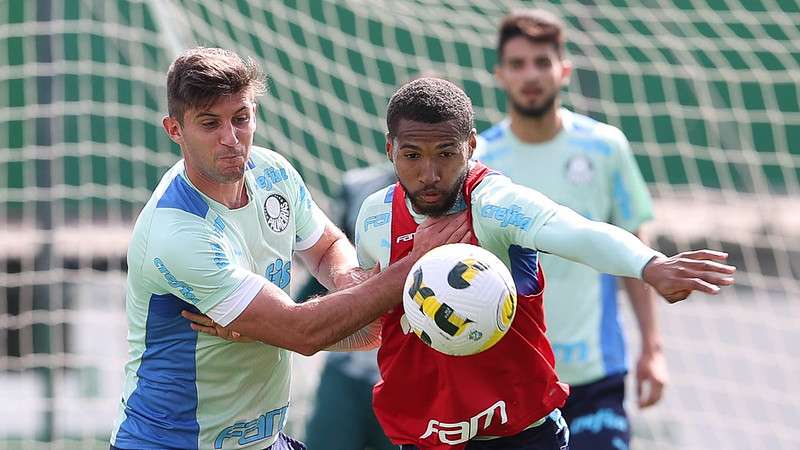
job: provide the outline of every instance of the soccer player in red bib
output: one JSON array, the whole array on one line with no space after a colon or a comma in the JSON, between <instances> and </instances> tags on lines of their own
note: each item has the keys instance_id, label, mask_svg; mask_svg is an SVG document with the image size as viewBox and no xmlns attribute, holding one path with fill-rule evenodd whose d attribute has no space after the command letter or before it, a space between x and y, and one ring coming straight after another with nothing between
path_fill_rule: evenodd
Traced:
<instances>
[{"instance_id":1,"label":"soccer player in red bib","mask_svg":"<svg viewBox=\"0 0 800 450\"><path fill-rule=\"evenodd\" d=\"M568 387L557 380L552 349L545 335L542 295L545 279L537 260L540 252L552 253L592 267L604 273L643 279L671 302L684 299L694 290L714 294L723 285L733 284L733 267L723 264L726 254L705 250L683 253L669 258L651 249L625 230L600 222L593 222L471 159L476 143L472 105L465 93L451 82L434 78L420 78L401 87L390 100L387 113L387 157L392 161L399 181L365 199L356 224L356 245L361 266L385 268L411 251L416 226L429 216L441 216L467 210L474 235L473 243L491 251L509 267L517 287L518 309L509 332L493 347L474 356L449 356L432 349L410 331L400 305L384 314L379 363L382 379L374 389L374 409L388 437L404 449L526 449L565 449L568 445L568 431L558 409L568 396Z\"/></svg>"}]
</instances>

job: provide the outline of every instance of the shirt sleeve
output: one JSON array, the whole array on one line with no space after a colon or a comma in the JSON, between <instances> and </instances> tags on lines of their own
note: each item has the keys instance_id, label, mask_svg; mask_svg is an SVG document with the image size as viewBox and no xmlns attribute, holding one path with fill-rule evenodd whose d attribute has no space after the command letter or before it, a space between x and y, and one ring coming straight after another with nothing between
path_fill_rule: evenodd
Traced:
<instances>
[{"instance_id":1,"label":"shirt sleeve","mask_svg":"<svg viewBox=\"0 0 800 450\"><path fill-rule=\"evenodd\" d=\"M608 224L589 220L569 209L557 204L542 194L532 189L513 183L505 177L494 175L486 178L473 194L473 217L480 217L474 223L481 239L490 240L489 244L496 248L508 248L514 245L546 252L590 266L600 272L629 277L640 278L642 269L651 258L659 254L645 245L629 232Z\"/></svg>"},{"instance_id":2,"label":"shirt sleeve","mask_svg":"<svg viewBox=\"0 0 800 450\"><path fill-rule=\"evenodd\" d=\"M616 150L612 161L611 186L613 199L610 223L634 233L643 224L653 218L653 212L652 201L645 182L631 151L629 142L620 130L613 128L612 148Z\"/></svg>"},{"instance_id":3,"label":"shirt sleeve","mask_svg":"<svg viewBox=\"0 0 800 450\"><path fill-rule=\"evenodd\" d=\"M392 187L375 192L363 201L355 223L355 244L360 267L370 269L383 260L381 269L385 269L388 263L390 230L391 230L391 203Z\"/></svg>"},{"instance_id":4,"label":"shirt sleeve","mask_svg":"<svg viewBox=\"0 0 800 450\"><path fill-rule=\"evenodd\" d=\"M539 231L537 238L537 248L542 251L587 265L602 273L633 278L641 278L643 268L652 258L661 254L642 243L636 236L621 228L602 222L589 220L568 208L560 206Z\"/></svg>"},{"instance_id":5,"label":"shirt sleeve","mask_svg":"<svg viewBox=\"0 0 800 450\"><path fill-rule=\"evenodd\" d=\"M255 287L253 278L255 274L241 267L231 264L228 256L232 251L216 233L212 226L202 218L186 217L186 212L169 209L159 210L158 223L163 232L151 234L141 276L148 278L156 294L171 294L197 307L200 312L206 314L219 303L231 296L247 281L249 288L241 291L244 296L251 295L245 301L249 302L260 289Z\"/></svg>"},{"instance_id":6,"label":"shirt sleeve","mask_svg":"<svg viewBox=\"0 0 800 450\"><path fill-rule=\"evenodd\" d=\"M539 231L556 211L558 205L538 191L514 183L508 178L502 175L488 175L476 188L471 197L472 203L473 225L481 239L498 248L507 248L511 245L519 245L526 248L537 249L536 241Z\"/></svg>"},{"instance_id":7,"label":"shirt sleeve","mask_svg":"<svg viewBox=\"0 0 800 450\"><path fill-rule=\"evenodd\" d=\"M365 215L364 207L362 206L355 222L355 244L359 266L362 268L369 269L375 266L377 260L371 254L368 248L364 230L363 231Z\"/></svg>"}]
</instances>

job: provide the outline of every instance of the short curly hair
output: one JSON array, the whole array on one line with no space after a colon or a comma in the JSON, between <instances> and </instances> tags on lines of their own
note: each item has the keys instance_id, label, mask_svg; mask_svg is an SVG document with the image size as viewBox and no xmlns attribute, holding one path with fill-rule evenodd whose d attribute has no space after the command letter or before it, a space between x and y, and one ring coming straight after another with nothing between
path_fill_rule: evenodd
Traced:
<instances>
[{"instance_id":1,"label":"short curly hair","mask_svg":"<svg viewBox=\"0 0 800 450\"><path fill-rule=\"evenodd\" d=\"M467 139L474 127L474 114L471 100L462 89L453 83L443 79L431 77L422 77L411 81L400 87L391 98L388 105L386 119L389 136L396 137L400 121L403 119L432 124L455 120L460 138Z\"/></svg>"}]
</instances>

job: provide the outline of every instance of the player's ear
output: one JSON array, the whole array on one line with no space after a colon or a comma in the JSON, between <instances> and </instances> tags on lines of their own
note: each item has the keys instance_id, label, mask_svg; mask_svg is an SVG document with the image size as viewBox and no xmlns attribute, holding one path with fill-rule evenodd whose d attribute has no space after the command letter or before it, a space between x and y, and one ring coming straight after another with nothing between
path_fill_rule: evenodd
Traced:
<instances>
[{"instance_id":1,"label":"player's ear","mask_svg":"<svg viewBox=\"0 0 800 450\"><path fill-rule=\"evenodd\" d=\"M182 135L182 131L181 126L177 119L176 119L168 115L162 118L162 125L165 131L173 142L181 145L183 140Z\"/></svg>"},{"instance_id":2,"label":"player's ear","mask_svg":"<svg viewBox=\"0 0 800 450\"><path fill-rule=\"evenodd\" d=\"M506 81L504 75L503 64L501 60L499 60L494 63L493 73L496 83L504 90L508 90L507 89Z\"/></svg>"},{"instance_id":3,"label":"player's ear","mask_svg":"<svg viewBox=\"0 0 800 450\"><path fill-rule=\"evenodd\" d=\"M498 62L499 63L495 63L493 73L495 80L501 87L501 88L505 89L505 85L502 72L500 63Z\"/></svg>"},{"instance_id":4,"label":"player's ear","mask_svg":"<svg viewBox=\"0 0 800 450\"><path fill-rule=\"evenodd\" d=\"M573 70L573 66L571 61L567 59L562 59L561 62L562 67L561 72L561 85L566 86L569 84L571 75Z\"/></svg>"},{"instance_id":5,"label":"player's ear","mask_svg":"<svg viewBox=\"0 0 800 450\"><path fill-rule=\"evenodd\" d=\"M388 132L385 134L386 140L386 155L389 161L393 162L393 140L390 134Z\"/></svg>"},{"instance_id":6,"label":"player's ear","mask_svg":"<svg viewBox=\"0 0 800 450\"><path fill-rule=\"evenodd\" d=\"M474 127L470 132L470 134L467 142L468 144L467 150L468 154L467 155L467 159L472 159L473 154L477 146L477 132Z\"/></svg>"}]
</instances>

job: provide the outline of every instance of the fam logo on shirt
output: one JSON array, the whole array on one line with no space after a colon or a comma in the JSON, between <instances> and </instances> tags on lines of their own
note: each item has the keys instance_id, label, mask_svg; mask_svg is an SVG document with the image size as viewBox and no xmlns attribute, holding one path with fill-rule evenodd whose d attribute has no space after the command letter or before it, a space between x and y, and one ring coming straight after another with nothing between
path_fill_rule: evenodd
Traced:
<instances>
[{"instance_id":1,"label":"fam logo on shirt","mask_svg":"<svg viewBox=\"0 0 800 450\"><path fill-rule=\"evenodd\" d=\"M590 183L593 179L595 170L592 160L587 156L582 154L578 154L571 157L567 162L565 166L565 175L568 180L574 184L583 185Z\"/></svg>"},{"instance_id":2,"label":"fam logo on shirt","mask_svg":"<svg viewBox=\"0 0 800 450\"><path fill-rule=\"evenodd\" d=\"M282 196L278 194L272 194L265 200L264 207L264 212L267 222L268 227L274 232L279 233L285 230L289 224L290 210L288 201Z\"/></svg>"}]
</instances>

